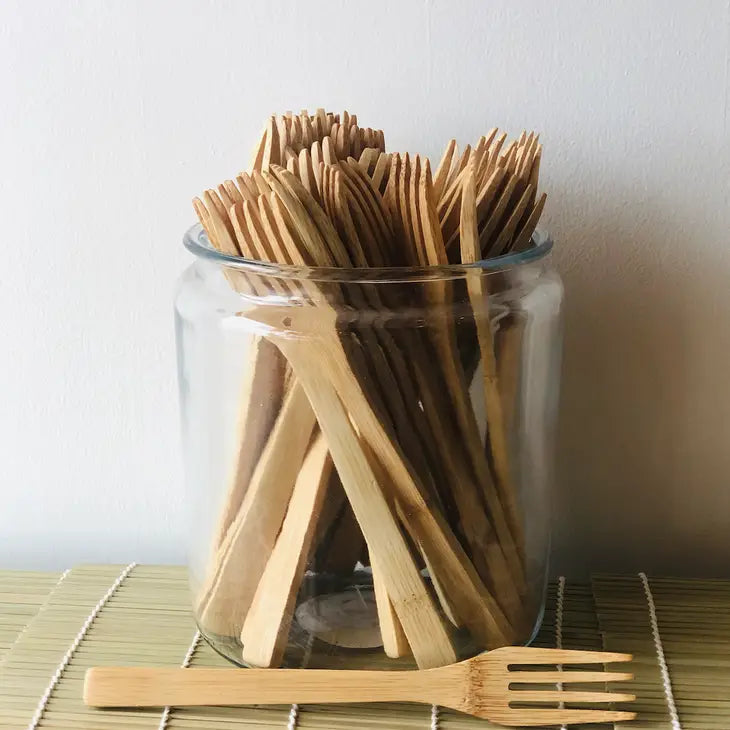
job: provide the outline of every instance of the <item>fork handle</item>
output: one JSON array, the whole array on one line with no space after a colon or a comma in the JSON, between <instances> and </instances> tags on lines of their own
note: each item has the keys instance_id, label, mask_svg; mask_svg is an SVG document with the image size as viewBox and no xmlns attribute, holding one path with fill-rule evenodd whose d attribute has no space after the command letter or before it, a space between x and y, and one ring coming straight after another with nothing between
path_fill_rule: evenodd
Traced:
<instances>
[{"instance_id":1,"label":"fork handle","mask_svg":"<svg viewBox=\"0 0 730 730\"><path fill-rule=\"evenodd\" d=\"M240 705L259 704L326 703L422 701L423 683L419 689L419 671L407 671L316 670L196 668L100 667L87 670L84 687L84 703L96 707L138 707Z\"/></svg>"}]
</instances>

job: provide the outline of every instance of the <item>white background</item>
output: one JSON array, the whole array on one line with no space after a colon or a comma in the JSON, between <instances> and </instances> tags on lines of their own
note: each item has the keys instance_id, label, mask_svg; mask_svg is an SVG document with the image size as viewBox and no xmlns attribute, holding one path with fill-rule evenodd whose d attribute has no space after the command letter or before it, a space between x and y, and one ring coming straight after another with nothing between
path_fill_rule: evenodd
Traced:
<instances>
[{"instance_id":1,"label":"white background","mask_svg":"<svg viewBox=\"0 0 730 730\"><path fill-rule=\"evenodd\" d=\"M189 260L179 241L193 219L191 196L244 167L264 119L272 111L320 106L355 111L364 124L384 127L390 148L437 154L450 135L469 142L495 124L517 134L526 126L541 131L544 148L542 181L550 199L543 225L553 233L568 295L556 533L556 570L578 573L590 568L727 574L730 555L730 175L729 104L730 1L536 1L240 2L25 1L0 3L0 211L2 215L0 286L0 566L65 567L80 561L183 561L185 540L171 301L176 277Z\"/></svg>"}]
</instances>

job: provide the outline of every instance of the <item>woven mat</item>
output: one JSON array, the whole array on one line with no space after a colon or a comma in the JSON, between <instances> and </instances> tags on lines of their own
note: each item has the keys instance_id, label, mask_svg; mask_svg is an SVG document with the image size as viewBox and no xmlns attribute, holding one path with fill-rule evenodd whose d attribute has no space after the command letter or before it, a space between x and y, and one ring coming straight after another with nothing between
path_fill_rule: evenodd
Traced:
<instances>
[{"instance_id":1,"label":"woven mat","mask_svg":"<svg viewBox=\"0 0 730 730\"><path fill-rule=\"evenodd\" d=\"M28 623L36 615L60 577L58 573L25 572L17 571L5 571L0 573L0 662Z\"/></svg>"},{"instance_id":2,"label":"woven mat","mask_svg":"<svg viewBox=\"0 0 730 730\"><path fill-rule=\"evenodd\" d=\"M223 730L263 728L337 730L342 728L474 730L496 726L454 712L413 705L373 705L231 708L175 708L167 714L159 710L108 711L86 708L81 701L84 670L90 666L122 664L179 666L189 656L191 666L228 666L203 642L195 642L196 630L190 612L186 574L183 568L150 566L82 566L69 571L59 582L59 575L0 572L0 640L5 656L0 655L0 728L96 729L123 730L177 728ZM682 730L730 728L730 582L651 580L651 587ZM535 645L590 649L607 648L637 653L635 686L642 715L631 727L673 730L644 588L640 578L596 577L591 586L560 582L550 586L545 619Z\"/></svg>"},{"instance_id":3,"label":"woven mat","mask_svg":"<svg viewBox=\"0 0 730 730\"><path fill-rule=\"evenodd\" d=\"M676 713L675 721L685 730L728 730L730 726L730 581L710 580L647 579L640 576L597 576L592 580L599 626L607 650L634 653L633 671L636 679L625 690L637 694L636 709L640 714L635 722L624 724L625 728L648 728L660 730L675 730L672 715L672 701L667 702L667 681ZM667 674L664 678L657 658L658 650L657 641L666 660ZM653 616L648 604L649 595L654 609Z\"/></svg>"}]
</instances>

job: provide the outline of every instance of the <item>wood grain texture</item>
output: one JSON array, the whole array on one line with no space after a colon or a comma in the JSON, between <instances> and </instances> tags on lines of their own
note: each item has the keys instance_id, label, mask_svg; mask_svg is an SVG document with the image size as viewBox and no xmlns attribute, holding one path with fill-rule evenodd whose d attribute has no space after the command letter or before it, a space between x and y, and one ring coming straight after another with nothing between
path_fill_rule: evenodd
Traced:
<instances>
[{"instance_id":1,"label":"wood grain texture","mask_svg":"<svg viewBox=\"0 0 730 730\"><path fill-rule=\"evenodd\" d=\"M254 666L265 667L279 666L283 658L297 595L305 570L313 535L327 491L332 465L326 440L321 432L314 437L297 476L284 520L246 616L241 633L243 662Z\"/></svg>"},{"instance_id":2,"label":"wood grain texture","mask_svg":"<svg viewBox=\"0 0 730 730\"><path fill-rule=\"evenodd\" d=\"M228 705L262 703L278 704L291 703L414 702L438 704L501 724L527 726L621 721L635 718L632 712L598 709L545 708L531 703L570 703L601 704L609 702L631 702L636 698L629 693L543 689L536 688L544 681L544 672L510 671L509 666L592 664L602 664L631 661L631 654L517 647L505 647L448 667L411 672L374 672L370 671L165 669L101 667L87 671L84 688L84 701L93 706ZM598 672L570 671L570 683L598 682ZM603 673L615 682L632 679L631 673ZM515 681L528 689L510 689ZM513 702L526 706L511 707Z\"/></svg>"},{"instance_id":3,"label":"wood grain texture","mask_svg":"<svg viewBox=\"0 0 730 730\"><path fill-rule=\"evenodd\" d=\"M524 535L521 516L518 511L516 488L512 475L505 422L497 377L497 368L491 324L488 283L488 275L477 268L467 274L467 290L474 316L481 359L489 447L491 452L499 495L520 559L524 562ZM479 241L476 196L476 171L473 165L466 179L462 196L460 223L460 240L462 263L475 264L481 257Z\"/></svg>"},{"instance_id":4,"label":"wood grain texture","mask_svg":"<svg viewBox=\"0 0 730 730\"><path fill-rule=\"evenodd\" d=\"M315 421L304 390L299 383L295 383L285 398L281 410L257 465L239 511L219 549L221 555L215 574L210 575L208 585L204 587L198 611L201 623L207 630L224 635L239 632L270 554L276 542Z\"/></svg>"}]
</instances>

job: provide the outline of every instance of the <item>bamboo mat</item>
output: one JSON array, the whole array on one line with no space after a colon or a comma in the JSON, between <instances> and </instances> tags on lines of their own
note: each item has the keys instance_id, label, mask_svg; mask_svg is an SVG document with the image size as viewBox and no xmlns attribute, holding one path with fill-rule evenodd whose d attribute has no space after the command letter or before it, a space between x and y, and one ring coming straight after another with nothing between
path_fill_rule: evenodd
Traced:
<instances>
[{"instance_id":1,"label":"bamboo mat","mask_svg":"<svg viewBox=\"0 0 730 730\"><path fill-rule=\"evenodd\" d=\"M228 666L225 661L199 640L190 612L186 570L177 567L104 565L75 567L59 581L59 575L0 572L0 641L5 653L0 656L0 730L26 728L98 730L193 729L227 730L275 728L333 730L351 726L368 730L409 730L437 728L444 730L486 730L496 726L457 713L415 705L373 705L233 708L175 708L168 713L158 710L93 710L81 704L83 676L87 666L118 664L178 666L189 659L190 666ZM635 687L642 716L631 727L692 730L730 728L730 582L650 580L681 725L673 727L669 719L643 585L639 577L598 577L592 586L561 582L550 585L545 619L535 645L569 648L627 650L638 654ZM48 698L42 713L37 710L44 694Z\"/></svg>"},{"instance_id":2,"label":"bamboo mat","mask_svg":"<svg viewBox=\"0 0 730 730\"><path fill-rule=\"evenodd\" d=\"M689 580L640 576L597 576L592 580L600 630L607 650L634 653L634 682L625 684L625 690L637 694L636 709L640 714L636 721L624 724L625 728L648 728L659 730L724 730L730 729L730 580ZM657 656L665 656L667 672L663 678ZM677 708L673 724L670 708ZM650 600L654 605L654 616L650 607Z\"/></svg>"}]
</instances>

